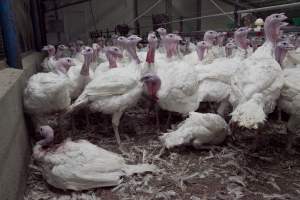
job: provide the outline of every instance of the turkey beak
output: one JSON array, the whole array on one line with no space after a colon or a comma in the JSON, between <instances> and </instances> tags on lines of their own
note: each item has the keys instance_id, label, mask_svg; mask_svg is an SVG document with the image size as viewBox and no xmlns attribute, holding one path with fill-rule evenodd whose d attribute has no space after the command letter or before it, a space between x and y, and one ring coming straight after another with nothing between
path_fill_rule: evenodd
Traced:
<instances>
[{"instance_id":1,"label":"turkey beak","mask_svg":"<svg viewBox=\"0 0 300 200\"><path fill-rule=\"evenodd\" d=\"M288 23L286 22L281 22L280 25L280 27L284 27L288 25Z\"/></svg>"},{"instance_id":2,"label":"turkey beak","mask_svg":"<svg viewBox=\"0 0 300 200\"><path fill-rule=\"evenodd\" d=\"M289 18L284 14L286 13L280 13L282 16L282 21L283 21L287 19Z\"/></svg>"},{"instance_id":3,"label":"turkey beak","mask_svg":"<svg viewBox=\"0 0 300 200\"><path fill-rule=\"evenodd\" d=\"M145 76L146 77L142 77L140 80L140 82L143 82L149 78Z\"/></svg>"}]
</instances>

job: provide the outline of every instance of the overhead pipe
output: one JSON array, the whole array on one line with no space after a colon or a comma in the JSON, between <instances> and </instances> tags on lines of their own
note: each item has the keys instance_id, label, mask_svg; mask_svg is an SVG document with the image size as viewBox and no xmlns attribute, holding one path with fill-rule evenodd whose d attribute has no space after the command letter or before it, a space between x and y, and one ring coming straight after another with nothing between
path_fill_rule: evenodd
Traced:
<instances>
[{"instance_id":1,"label":"overhead pipe","mask_svg":"<svg viewBox=\"0 0 300 200\"><path fill-rule=\"evenodd\" d=\"M282 9L294 8L292 9L299 8L300 6L300 2L295 2L297 3L290 3L264 7L258 8L249 9L241 10L236 11L237 14L247 13L258 12L268 11ZM165 25L174 23L178 23L181 21L185 22L186 21L192 21L201 19L205 19L215 17L219 17L227 15L234 15L235 11L229 11L231 12L220 13L207 15L203 16L187 18L183 19L175 20L168 22L157 24L158 25ZM141 26L141 28L148 28L152 26L150 26Z\"/></svg>"},{"instance_id":2,"label":"overhead pipe","mask_svg":"<svg viewBox=\"0 0 300 200\"><path fill-rule=\"evenodd\" d=\"M5 53L9 67L17 68L21 68L21 67L18 63L18 48L17 37L17 33L14 14L11 5L11 0L0 0L0 23L3 36L3 38Z\"/></svg>"}]
</instances>

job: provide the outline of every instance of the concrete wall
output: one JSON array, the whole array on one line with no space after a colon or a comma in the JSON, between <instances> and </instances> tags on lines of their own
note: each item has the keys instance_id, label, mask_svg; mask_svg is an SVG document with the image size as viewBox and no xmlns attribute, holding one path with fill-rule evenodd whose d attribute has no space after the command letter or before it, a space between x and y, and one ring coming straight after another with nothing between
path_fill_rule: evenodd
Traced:
<instances>
[{"instance_id":1,"label":"concrete wall","mask_svg":"<svg viewBox=\"0 0 300 200\"><path fill-rule=\"evenodd\" d=\"M29 76L33 74L39 66L43 58L41 54L37 53L30 53L22 59L24 70L13 69L11 68L6 68L0 71L0 111L1 115L0 120L0 193L1 200L11 200L22 199L25 183L27 167L30 155L30 150L28 133L26 128L23 110L22 97L24 86Z\"/></svg>"},{"instance_id":2,"label":"concrete wall","mask_svg":"<svg viewBox=\"0 0 300 200\"><path fill-rule=\"evenodd\" d=\"M92 3L96 21L96 26L98 30L114 30L115 25L123 23L127 23L134 18L133 7L133 0L93 0ZM86 41L89 37L88 32L93 30L93 22L88 2L80 4L59 10L59 19L63 21L64 27L64 33L60 34L63 42L71 41L80 38ZM196 6L197 0L172 0L173 9L172 10L172 19L179 19L181 15L183 18L191 17L195 17L197 13ZM152 14L156 14L165 13L165 2L164 0L147 14L139 19L140 27L147 26L147 28L142 28L141 31L143 35L152 29ZM230 21L226 16L211 18L202 20L202 30L212 29L221 30L227 29L227 26ZM207 15L221 13L210 1L202 0L202 15ZM140 15L158 0L138 0L138 11ZM187 32L196 31L196 21L183 22L183 31ZM219 0L215 0L218 5L225 11L232 11L233 7ZM57 34L52 32L47 34L48 42L56 44L57 40ZM172 25L173 30L179 30L179 23ZM47 18L54 18L54 11L47 14ZM131 24L132 28L135 25Z\"/></svg>"}]
</instances>

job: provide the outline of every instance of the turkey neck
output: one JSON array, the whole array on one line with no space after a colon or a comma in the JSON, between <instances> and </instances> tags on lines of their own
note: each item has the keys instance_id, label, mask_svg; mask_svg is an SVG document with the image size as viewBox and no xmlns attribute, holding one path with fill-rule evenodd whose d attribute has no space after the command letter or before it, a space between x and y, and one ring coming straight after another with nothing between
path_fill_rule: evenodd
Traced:
<instances>
[{"instance_id":1,"label":"turkey neck","mask_svg":"<svg viewBox=\"0 0 300 200\"><path fill-rule=\"evenodd\" d=\"M283 61L286 55L288 50L278 47L276 47L275 50L275 59L280 65L281 67L283 62Z\"/></svg>"},{"instance_id":2,"label":"turkey neck","mask_svg":"<svg viewBox=\"0 0 300 200\"><path fill-rule=\"evenodd\" d=\"M226 57L230 57L232 54L232 48L226 48L225 46L225 51Z\"/></svg>"},{"instance_id":3,"label":"turkey neck","mask_svg":"<svg viewBox=\"0 0 300 200\"><path fill-rule=\"evenodd\" d=\"M48 51L48 56L51 57L55 56L55 50L53 49L49 50Z\"/></svg>"},{"instance_id":4,"label":"turkey neck","mask_svg":"<svg viewBox=\"0 0 300 200\"><path fill-rule=\"evenodd\" d=\"M177 49L178 45L177 41L175 44L175 42L171 44L171 48L172 56L174 56L178 55Z\"/></svg>"},{"instance_id":5,"label":"turkey neck","mask_svg":"<svg viewBox=\"0 0 300 200\"><path fill-rule=\"evenodd\" d=\"M208 37L204 38L204 41L208 43L210 47L212 47L214 42L213 39L207 38Z\"/></svg>"},{"instance_id":6,"label":"turkey neck","mask_svg":"<svg viewBox=\"0 0 300 200\"><path fill-rule=\"evenodd\" d=\"M90 59L91 55L84 55L84 60L80 73L82 76L89 76L89 67L91 60L90 62L91 58Z\"/></svg>"},{"instance_id":7,"label":"turkey neck","mask_svg":"<svg viewBox=\"0 0 300 200\"><path fill-rule=\"evenodd\" d=\"M239 47L245 50L247 49L248 45L247 39L247 35L243 36L234 36L234 38L238 46Z\"/></svg>"},{"instance_id":8,"label":"turkey neck","mask_svg":"<svg viewBox=\"0 0 300 200\"><path fill-rule=\"evenodd\" d=\"M61 58L63 54L63 50L62 50L58 48L56 52L55 57L57 59Z\"/></svg>"},{"instance_id":9,"label":"turkey neck","mask_svg":"<svg viewBox=\"0 0 300 200\"><path fill-rule=\"evenodd\" d=\"M280 29L281 27L279 23L270 23L266 22L264 28L265 32L266 40L270 42L275 46L276 42L278 39L280 35Z\"/></svg>"},{"instance_id":10,"label":"turkey neck","mask_svg":"<svg viewBox=\"0 0 300 200\"><path fill-rule=\"evenodd\" d=\"M107 52L106 55L107 58L109 63L109 68L117 68L116 57L112 55L112 54Z\"/></svg>"},{"instance_id":11,"label":"turkey neck","mask_svg":"<svg viewBox=\"0 0 300 200\"><path fill-rule=\"evenodd\" d=\"M138 64L142 63L141 62L137 54L136 49L136 44L132 44L127 46L127 50L131 56L137 63Z\"/></svg>"},{"instance_id":12,"label":"turkey neck","mask_svg":"<svg viewBox=\"0 0 300 200\"><path fill-rule=\"evenodd\" d=\"M197 54L200 61L202 61L204 57L204 54L206 50L206 48L200 48L198 49L197 50Z\"/></svg>"},{"instance_id":13,"label":"turkey neck","mask_svg":"<svg viewBox=\"0 0 300 200\"><path fill-rule=\"evenodd\" d=\"M97 58L99 51L98 49L94 49L92 58L92 62L96 62L97 60Z\"/></svg>"},{"instance_id":14,"label":"turkey neck","mask_svg":"<svg viewBox=\"0 0 300 200\"><path fill-rule=\"evenodd\" d=\"M166 34L160 34L160 39L159 46L162 47L163 47L165 42L165 38Z\"/></svg>"},{"instance_id":15,"label":"turkey neck","mask_svg":"<svg viewBox=\"0 0 300 200\"><path fill-rule=\"evenodd\" d=\"M149 43L148 48L147 56L146 58L146 62L149 64L154 63L155 57L155 55L156 43Z\"/></svg>"},{"instance_id":16,"label":"turkey neck","mask_svg":"<svg viewBox=\"0 0 300 200\"><path fill-rule=\"evenodd\" d=\"M166 52L166 54L167 58L171 58L172 57L172 53L171 44L170 44L166 42L164 44Z\"/></svg>"}]
</instances>

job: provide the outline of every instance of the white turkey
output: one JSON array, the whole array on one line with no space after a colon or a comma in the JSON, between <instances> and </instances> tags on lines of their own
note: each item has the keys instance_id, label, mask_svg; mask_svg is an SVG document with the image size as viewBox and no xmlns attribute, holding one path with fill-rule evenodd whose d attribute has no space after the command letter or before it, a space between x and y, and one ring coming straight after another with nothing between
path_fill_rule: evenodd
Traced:
<instances>
[{"instance_id":1,"label":"white turkey","mask_svg":"<svg viewBox=\"0 0 300 200\"><path fill-rule=\"evenodd\" d=\"M225 38L227 34L227 32L218 32L217 35L216 39L215 52L217 58L220 58L225 57L225 50L224 46Z\"/></svg>"},{"instance_id":2,"label":"white turkey","mask_svg":"<svg viewBox=\"0 0 300 200\"><path fill-rule=\"evenodd\" d=\"M143 66L141 74L145 74L150 73L156 74L157 68L159 67L158 64L156 56L156 49L158 41L158 38L157 38L155 33L154 32L150 32L148 35L147 42L148 40L148 49L146 53L146 61L144 62L144 66ZM155 61L156 59L156 63Z\"/></svg>"},{"instance_id":3,"label":"white turkey","mask_svg":"<svg viewBox=\"0 0 300 200\"><path fill-rule=\"evenodd\" d=\"M103 73L111 69L123 66L125 64L121 63L118 64L118 58L120 58L120 60L123 56L122 52L119 48L112 46L109 47L105 47L103 50L105 53L107 60L107 62L104 62L97 66L96 70L95 71L95 76L97 77L101 75Z\"/></svg>"},{"instance_id":4,"label":"white turkey","mask_svg":"<svg viewBox=\"0 0 300 200\"><path fill-rule=\"evenodd\" d=\"M283 111L289 114L290 116L288 121L287 128L289 136L289 141L287 146L287 150L291 152L292 152L292 148L294 136L298 135L300 130L299 123L300 125L300 86L299 82L300 74L300 68L291 68L289 69L285 69L283 73L284 77L284 84L281 91L281 95L278 102L278 108Z\"/></svg>"},{"instance_id":5,"label":"white turkey","mask_svg":"<svg viewBox=\"0 0 300 200\"><path fill-rule=\"evenodd\" d=\"M118 129L120 120L125 110L135 105L140 98L145 88L146 94L157 101L157 93L160 87L160 78L157 76L151 74L141 77L141 70L139 65L133 64L129 66L121 68L114 68L104 73L100 76L95 77L85 88L83 92L74 103L70 107L67 113L71 113L87 105L92 111L101 112L105 114L112 114L112 122L114 131L118 144L122 143L121 142Z\"/></svg>"},{"instance_id":6,"label":"white turkey","mask_svg":"<svg viewBox=\"0 0 300 200\"><path fill-rule=\"evenodd\" d=\"M217 40L218 33L217 32L212 30L209 30L204 33L203 41L208 42L210 46L208 49L207 56L205 57L209 57L210 63L212 63L215 59L219 57L219 51L220 47L217 45L215 45Z\"/></svg>"},{"instance_id":7,"label":"white turkey","mask_svg":"<svg viewBox=\"0 0 300 200\"><path fill-rule=\"evenodd\" d=\"M54 130L49 126L41 126L38 130L39 132L44 138L36 143L33 149L33 156L36 161L38 161L39 165L42 169L43 176L49 184L57 188L65 190L74 190L76 191L85 190L102 187L114 186L119 185L122 181L122 177L139 173L152 172L158 172L158 168L156 166L148 164L144 164L130 165L126 164L125 159L118 154L108 151L93 144L85 140L72 141L68 139L57 146L50 145L54 138Z\"/></svg>"},{"instance_id":8,"label":"white turkey","mask_svg":"<svg viewBox=\"0 0 300 200\"><path fill-rule=\"evenodd\" d=\"M43 47L43 51L44 50L48 51L49 55L49 57L45 59L41 65L42 65L43 69L43 71L48 72L54 72L58 69L54 66L56 66L55 62L56 63L58 59L65 57L64 55L65 51L69 48L62 44L57 46L57 47L55 52L55 47L51 45L46 45L48 46Z\"/></svg>"},{"instance_id":9,"label":"white turkey","mask_svg":"<svg viewBox=\"0 0 300 200\"><path fill-rule=\"evenodd\" d=\"M80 40L77 40L75 46L76 44L76 53L74 57L76 65L77 64L79 64L84 62L84 58L82 54L81 55L81 51L84 46L84 42Z\"/></svg>"},{"instance_id":10,"label":"white turkey","mask_svg":"<svg viewBox=\"0 0 300 200\"><path fill-rule=\"evenodd\" d=\"M52 45L48 45L44 46L42 50L45 51L47 51L48 55L46 58L44 58L43 62L41 64L42 70L45 72L49 72L54 71L53 61L55 58L55 47Z\"/></svg>"},{"instance_id":11,"label":"white turkey","mask_svg":"<svg viewBox=\"0 0 300 200\"><path fill-rule=\"evenodd\" d=\"M160 137L160 139L166 148L171 148L182 145L191 145L197 148L201 148L202 145L209 145L207 144L216 145L222 143L225 139L229 132L229 128L226 122L221 116L214 114L209 113L205 114L195 112L191 112L186 120L179 124L176 130L166 133Z\"/></svg>"},{"instance_id":12,"label":"white turkey","mask_svg":"<svg viewBox=\"0 0 300 200\"><path fill-rule=\"evenodd\" d=\"M247 38L249 31L250 33L251 29L247 27L242 27L235 31L234 35L234 39L237 44L238 48L238 51L234 52L237 54L242 54L245 58L249 56L248 54L253 51L249 50L251 51L248 50L249 46L249 40ZM245 34L246 32L247 34Z\"/></svg>"},{"instance_id":13,"label":"white turkey","mask_svg":"<svg viewBox=\"0 0 300 200\"><path fill-rule=\"evenodd\" d=\"M289 68L300 67L300 37L298 37L294 42L294 44L296 48L293 50L288 52L286 56L284 62L283 60L282 67L285 68Z\"/></svg>"},{"instance_id":14,"label":"white turkey","mask_svg":"<svg viewBox=\"0 0 300 200\"><path fill-rule=\"evenodd\" d=\"M162 83L161 88L158 93L159 105L163 110L170 111L168 119L172 116L170 112L175 112L184 115L196 110L199 106L198 95L197 91L199 86L198 81L198 77L196 69L192 66L187 65L184 61L178 59L174 54L175 52L173 51L179 39L175 34L168 34L165 39L165 43L167 55L168 58L165 60L156 60L156 62L159 66L156 71L157 75L161 78ZM167 125L168 127L170 119L168 120Z\"/></svg>"},{"instance_id":15,"label":"white turkey","mask_svg":"<svg viewBox=\"0 0 300 200\"><path fill-rule=\"evenodd\" d=\"M67 73L67 75L70 81L69 85L69 89L72 100L73 99L77 98L82 92L84 88L92 79L94 74L92 69L90 69L90 65L92 61L93 57L93 49L90 47L83 47L81 53L82 54L84 58L83 63L79 64L77 64L69 69Z\"/></svg>"},{"instance_id":16,"label":"white turkey","mask_svg":"<svg viewBox=\"0 0 300 200\"><path fill-rule=\"evenodd\" d=\"M274 57L276 44L280 34L280 29L283 23L281 22L288 18L283 14L272 14L266 18L264 28L266 40L264 44L260 47L250 56L241 62L241 64L238 70L233 77L231 85L232 89L232 92L230 96L230 100L235 110L231 113L232 117L231 121L243 127L251 129L257 129L259 124L263 124L265 122L267 115L273 111L276 105L276 102L279 97L281 88L283 85L283 78L282 71L280 66Z\"/></svg>"},{"instance_id":17,"label":"white turkey","mask_svg":"<svg viewBox=\"0 0 300 200\"><path fill-rule=\"evenodd\" d=\"M237 47L235 43L231 42L228 42L225 46L225 57L228 58L232 58L233 54L233 50Z\"/></svg>"},{"instance_id":18,"label":"white turkey","mask_svg":"<svg viewBox=\"0 0 300 200\"><path fill-rule=\"evenodd\" d=\"M66 51L67 49L68 51L68 47L62 44L58 45L56 50L55 57L56 60L60 58L65 57L65 55L64 55Z\"/></svg>"},{"instance_id":19,"label":"white turkey","mask_svg":"<svg viewBox=\"0 0 300 200\"><path fill-rule=\"evenodd\" d=\"M228 100L231 91L231 87L230 85L232 77L240 65L241 62L244 58L244 51L239 54L237 53L234 55L216 59L213 63L204 65L201 63L205 63L206 59L205 57L200 64L196 66L198 73L199 88L198 91L198 99L200 103L203 102L214 103L220 104L217 111L220 115L225 116L226 112L230 105ZM236 39L238 45L245 43L249 32L247 28L241 27L233 34L238 35ZM232 53L232 49L236 47L233 43L229 43L226 46L226 50L227 54ZM207 45L203 44L206 43L203 41L202 47L204 50ZM201 51L199 54L201 55Z\"/></svg>"},{"instance_id":20,"label":"white turkey","mask_svg":"<svg viewBox=\"0 0 300 200\"><path fill-rule=\"evenodd\" d=\"M165 43L164 45L165 38L166 34L167 36L167 31L166 29L161 27L162 28L159 28L156 30L158 33L160 37L159 46L159 53L165 53Z\"/></svg>"},{"instance_id":21,"label":"white turkey","mask_svg":"<svg viewBox=\"0 0 300 200\"><path fill-rule=\"evenodd\" d=\"M68 85L69 81L66 75L67 70L74 64L71 58L62 58L55 62L55 67L62 71L60 74L51 72L45 73L38 73L30 77L30 78L24 91L24 103L25 111L29 113L33 118L34 123L38 125L43 124L47 124L46 119L47 115L62 111L70 106L71 100Z\"/></svg>"},{"instance_id":22,"label":"white turkey","mask_svg":"<svg viewBox=\"0 0 300 200\"><path fill-rule=\"evenodd\" d=\"M289 120L287 126L289 137L289 141L287 146L287 150L292 153L292 148L293 140L294 136L298 134L300 130L299 124L300 122L300 86L299 82L300 74L300 68L290 68L283 71L284 80L284 84L281 90L281 94L278 103L278 108L279 112L284 111L290 115ZM281 50L277 50L277 54L286 54L288 50L295 48L289 41L280 41L277 45ZM283 56L279 56L279 63L282 64Z\"/></svg>"},{"instance_id":23,"label":"white turkey","mask_svg":"<svg viewBox=\"0 0 300 200\"><path fill-rule=\"evenodd\" d=\"M90 65L90 69L94 72L102 60L99 58L99 54L101 49L100 45L96 44L98 43L93 43L92 45L93 53L92 60Z\"/></svg>"},{"instance_id":24,"label":"white turkey","mask_svg":"<svg viewBox=\"0 0 300 200\"><path fill-rule=\"evenodd\" d=\"M127 40L126 49L129 54L130 58L131 56L132 62L133 60L136 64L140 64L141 62L141 61L137 54L136 50L138 42L139 42L143 39L141 38L136 35L132 35L127 38Z\"/></svg>"}]
</instances>

